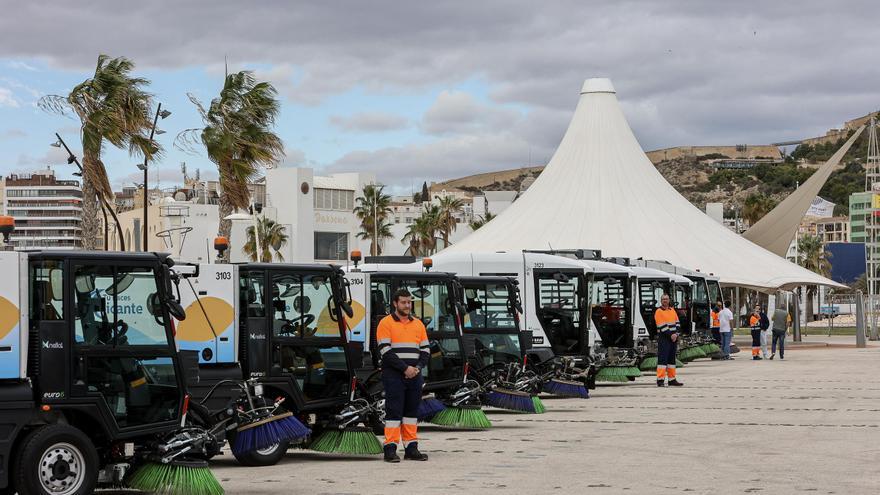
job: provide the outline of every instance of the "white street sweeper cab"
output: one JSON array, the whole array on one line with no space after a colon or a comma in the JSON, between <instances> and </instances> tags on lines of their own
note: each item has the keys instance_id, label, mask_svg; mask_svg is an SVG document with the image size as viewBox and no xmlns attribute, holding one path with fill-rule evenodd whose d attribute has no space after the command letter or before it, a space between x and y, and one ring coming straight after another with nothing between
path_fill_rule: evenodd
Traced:
<instances>
[{"instance_id":1,"label":"white street sweeper cab","mask_svg":"<svg viewBox=\"0 0 880 495\"><path fill-rule=\"evenodd\" d=\"M460 302L461 287L455 275L444 271L423 271L423 266L410 257L370 257L367 262L359 265L359 252L354 252L355 267L347 269L346 276L350 289L353 314L347 321L351 341L362 345L364 359L359 368L361 377L371 388L378 384L380 363L376 339L376 332L379 322L392 312L392 296L398 289L407 289L413 297L412 314L425 325L431 348L431 356L427 368L423 370L425 377L424 392L435 392L441 395L458 387L466 380L466 356L462 339L463 312Z\"/></svg>"},{"instance_id":2,"label":"white street sweeper cab","mask_svg":"<svg viewBox=\"0 0 880 495\"><path fill-rule=\"evenodd\" d=\"M56 250L25 252L0 251L0 270L8 282L0 286L0 423L4 432L0 441L0 492L27 494L59 493L72 495L92 493L98 486L124 486L132 470L151 462L172 465L205 453L206 432L193 428L182 429L188 402L185 368L192 365L192 356L176 352L171 315L182 319L182 309L172 294L171 259L156 253L118 253Z\"/></svg>"},{"instance_id":3,"label":"white street sweeper cab","mask_svg":"<svg viewBox=\"0 0 880 495\"><path fill-rule=\"evenodd\" d=\"M227 386L229 382L246 380L259 384L255 388L256 399L274 408L277 415L282 407L311 428L314 437L327 430L355 427L371 409L371 405L353 400L356 382L346 335L344 315L352 316L343 271L334 265L316 264L246 263L242 264L195 264L180 284L180 296L187 318L179 324L176 339L181 348L199 352L200 384L193 389L194 398L212 412L221 411L240 394L238 388ZM278 462L284 455L290 442L279 442L272 447L239 455L233 447L237 460L246 465L270 465Z\"/></svg>"}]
</instances>

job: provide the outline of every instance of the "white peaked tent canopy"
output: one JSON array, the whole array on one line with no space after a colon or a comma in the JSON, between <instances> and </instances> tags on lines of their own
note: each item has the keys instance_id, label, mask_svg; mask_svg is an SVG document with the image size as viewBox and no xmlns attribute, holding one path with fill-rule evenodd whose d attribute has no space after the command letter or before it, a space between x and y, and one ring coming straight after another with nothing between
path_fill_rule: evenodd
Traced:
<instances>
[{"instance_id":1,"label":"white peaked tent canopy","mask_svg":"<svg viewBox=\"0 0 880 495\"><path fill-rule=\"evenodd\" d=\"M840 149L824 164L815 171L806 182L787 197L743 234L745 238L766 249L780 256L785 256L791 242L794 238L801 221L809 209L812 202L842 159L865 128L864 126L859 127Z\"/></svg>"},{"instance_id":2,"label":"white peaked tent canopy","mask_svg":"<svg viewBox=\"0 0 880 495\"><path fill-rule=\"evenodd\" d=\"M765 289L788 288L806 284L840 285L794 264L758 246L720 225L691 204L665 180L643 152L620 109L613 86L609 79L590 79L585 82L571 122L556 152L540 176L524 194L497 217L472 234L434 257L440 259L444 252L482 252L588 248L601 249L604 255L663 260L673 264L715 274L725 284Z\"/></svg>"}]
</instances>

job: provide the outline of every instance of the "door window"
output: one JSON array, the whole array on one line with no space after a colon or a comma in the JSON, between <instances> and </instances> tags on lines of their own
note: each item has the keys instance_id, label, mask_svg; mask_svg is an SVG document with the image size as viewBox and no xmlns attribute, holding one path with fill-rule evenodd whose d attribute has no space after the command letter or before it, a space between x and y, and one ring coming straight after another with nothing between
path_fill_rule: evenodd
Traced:
<instances>
[{"instance_id":1,"label":"door window","mask_svg":"<svg viewBox=\"0 0 880 495\"><path fill-rule=\"evenodd\" d=\"M317 274L280 273L272 275L272 302L274 335L280 337L315 338L341 338L339 327L334 312L332 285L329 275Z\"/></svg>"},{"instance_id":2,"label":"door window","mask_svg":"<svg viewBox=\"0 0 880 495\"><path fill-rule=\"evenodd\" d=\"M179 397L178 386L173 362L171 357L128 357L89 355L85 359L86 383L90 392L97 392L101 394L120 427L143 425L176 419Z\"/></svg>"},{"instance_id":3,"label":"door window","mask_svg":"<svg viewBox=\"0 0 880 495\"><path fill-rule=\"evenodd\" d=\"M508 286L504 284L486 284L488 285L470 286L464 288L465 297L466 313L464 320L464 330L470 330L505 329L510 330L517 329L512 298Z\"/></svg>"},{"instance_id":4,"label":"door window","mask_svg":"<svg viewBox=\"0 0 880 495\"><path fill-rule=\"evenodd\" d=\"M169 345L164 320L164 310L153 270L148 267L123 267L79 265L74 268L74 288L76 308L75 329L75 340L77 344L93 346L114 346Z\"/></svg>"},{"instance_id":5,"label":"door window","mask_svg":"<svg viewBox=\"0 0 880 495\"><path fill-rule=\"evenodd\" d=\"M280 352L279 362L283 372L293 375L306 401L337 398L347 396L349 392L350 380L344 349L340 346L307 346L282 344L276 352Z\"/></svg>"}]
</instances>

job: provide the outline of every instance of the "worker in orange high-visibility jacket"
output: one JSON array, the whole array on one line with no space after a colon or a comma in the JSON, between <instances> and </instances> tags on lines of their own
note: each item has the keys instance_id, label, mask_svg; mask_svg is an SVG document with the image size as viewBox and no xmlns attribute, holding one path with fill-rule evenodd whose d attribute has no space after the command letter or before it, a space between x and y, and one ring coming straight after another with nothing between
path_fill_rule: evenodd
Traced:
<instances>
[{"instance_id":1,"label":"worker in orange high-visibility jacket","mask_svg":"<svg viewBox=\"0 0 880 495\"><path fill-rule=\"evenodd\" d=\"M755 306L754 310L749 319L749 324L752 340L752 360L762 360L761 353L761 335L762 331L761 326L761 321L760 306Z\"/></svg>"},{"instance_id":2,"label":"worker in orange high-visibility jacket","mask_svg":"<svg viewBox=\"0 0 880 495\"><path fill-rule=\"evenodd\" d=\"M658 346L657 363L657 387L665 387L668 376L668 386L683 386L676 378L676 360L678 333L680 324L677 311L670 306L670 298L668 294L663 294L661 298L661 307L656 309L654 316L657 329Z\"/></svg>"},{"instance_id":3,"label":"worker in orange high-visibility jacket","mask_svg":"<svg viewBox=\"0 0 880 495\"><path fill-rule=\"evenodd\" d=\"M720 346L722 343L720 328L720 313L723 308L723 302L719 299L716 303L715 307L711 308L710 313L710 327L711 335L714 341Z\"/></svg>"},{"instance_id":4,"label":"worker in orange high-visibility jacket","mask_svg":"<svg viewBox=\"0 0 880 495\"><path fill-rule=\"evenodd\" d=\"M404 447L404 459L424 461L429 457L419 452L417 433L417 415L422 396L423 380L422 371L429 363L429 343L425 326L422 322L411 315L412 303L411 294L405 289L399 289L392 295L392 313L381 320L377 328L376 338L379 352L381 356L382 380L385 396L385 428L384 461L395 463L400 462L400 458L397 454L398 445L402 439Z\"/></svg>"}]
</instances>

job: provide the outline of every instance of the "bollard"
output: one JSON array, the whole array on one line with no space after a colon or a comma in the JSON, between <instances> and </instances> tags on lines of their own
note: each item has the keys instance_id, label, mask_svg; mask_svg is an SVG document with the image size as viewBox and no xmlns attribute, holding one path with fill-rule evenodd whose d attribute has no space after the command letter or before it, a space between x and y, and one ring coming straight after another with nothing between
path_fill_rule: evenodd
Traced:
<instances>
[{"instance_id":1,"label":"bollard","mask_svg":"<svg viewBox=\"0 0 880 495\"><path fill-rule=\"evenodd\" d=\"M856 294L855 304L856 310L856 348L866 348L866 343L865 314L864 307L863 295L861 291L857 291Z\"/></svg>"}]
</instances>

